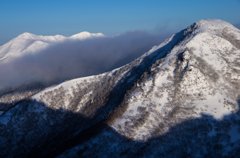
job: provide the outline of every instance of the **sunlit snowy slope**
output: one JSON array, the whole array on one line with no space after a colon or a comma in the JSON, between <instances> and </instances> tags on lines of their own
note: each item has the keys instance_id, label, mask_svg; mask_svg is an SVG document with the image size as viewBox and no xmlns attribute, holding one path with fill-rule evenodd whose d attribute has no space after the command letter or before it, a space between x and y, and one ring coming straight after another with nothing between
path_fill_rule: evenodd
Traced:
<instances>
[{"instance_id":1,"label":"sunlit snowy slope","mask_svg":"<svg viewBox=\"0 0 240 158\"><path fill-rule=\"evenodd\" d=\"M124 66L104 74L71 80L47 88L17 103L0 116L0 155L4 157L95 157L225 157L238 157L240 149L240 113L239 109L240 89L240 31L229 23L219 20L202 20L193 24L186 29L179 32L134 61Z\"/></svg>"}]
</instances>

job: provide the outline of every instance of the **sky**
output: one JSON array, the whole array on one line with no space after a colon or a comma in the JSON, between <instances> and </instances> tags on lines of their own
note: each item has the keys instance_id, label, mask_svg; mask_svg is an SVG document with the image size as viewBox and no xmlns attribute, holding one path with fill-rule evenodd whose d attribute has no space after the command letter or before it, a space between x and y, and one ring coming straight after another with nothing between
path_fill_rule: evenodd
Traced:
<instances>
[{"instance_id":1,"label":"sky","mask_svg":"<svg viewBox=\"0 0 240 158\"><path fill-rule=\"evenodd\" d=\"M199 1L187 0L172 0L168 1L164 0L122 0L120 1L110 0L45 0L0 0L0 46L22 33L27 32L39 35L54 35L58 34L66 36L70 36L83 31L87 31L93 33L100 32L106 35L115 35L130 31L143 30L154 34L169 33L175 33L197 21L203 19L219 19L224 20L240 28L240 0L203 0Z\"/></svg>"}]
</instances>

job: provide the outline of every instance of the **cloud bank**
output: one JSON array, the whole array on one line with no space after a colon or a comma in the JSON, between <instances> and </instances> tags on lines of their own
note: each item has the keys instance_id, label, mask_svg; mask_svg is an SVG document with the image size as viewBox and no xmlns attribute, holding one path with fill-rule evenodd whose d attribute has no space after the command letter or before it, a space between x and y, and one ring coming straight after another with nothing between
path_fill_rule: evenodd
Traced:
<instances>
[{"instance_id":1,"label":"cloud bank","mask_svg":"<svg viewBox=\"0 0 240 158\"><path fill-rule=\"evenodd\" d=\"M153 35L145 31L132 31L134 32L129 32L113 37L105 37L82 40L68 40L53 44L45 49L34 53L30 53L23 55L5 63L0 61L0 91L8 87L15 88L24 83L31 81L31 82L36 81L49 85L61 82L65 80L81 77L98 74L117 68L134 60L149 50L155 45L157 45L164 41L171 34L165 34Z\"/></svg>"}]
</instances>

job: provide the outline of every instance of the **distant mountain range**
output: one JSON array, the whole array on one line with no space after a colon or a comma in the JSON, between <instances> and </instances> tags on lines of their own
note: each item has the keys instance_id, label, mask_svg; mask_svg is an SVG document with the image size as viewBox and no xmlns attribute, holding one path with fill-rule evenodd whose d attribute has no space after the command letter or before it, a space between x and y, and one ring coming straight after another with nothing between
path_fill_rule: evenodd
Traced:
<instances>
[{"instance_id":1,"label":"distant mountain range","mask_svg":"<svg viewBox=\"0 0 240 158\"><path fill-rule=\"evenodd\" d=\"M26 53L32 53L45 49L45 48L50 46L50 45L68 40L83 40L93 38L101 37L105 37L106 36L101 33L90 33L85 31L71 36L70 37L66 37L61 35L49 36L40 36L29 33L24 33L18 36L7 43L0 47L0 61L6 60L8 58L13 57L20 56Z\"/></svg>"},{"instance_id":2,"label":"distant mountain range","mask_svg":"<svg viewBox=\"0 0 240 158\"><path fill-rule=\"evenodd\" d=\"M98 75L75 79L51 86L47 88L38 83L34 84L25 83L17 90L9 91L0 95L0 107L2 111L0 118L0 157L110 157L184 157L240 157L240 112L239 108L240 96L240 31L229 23L219 20L201 20L172 36L160 45L154 47L134 61L117 69ZM83 39L87 38L104 37L104 34L90 34L85 32L70 37L56 36L38 36L27 33L22 34L0 48L0 57L2 61L18 55L14 50L21 49L21 53L30 52L36 49L43 49L51 43L63 40Z\"/></svg>"}]
</instances>

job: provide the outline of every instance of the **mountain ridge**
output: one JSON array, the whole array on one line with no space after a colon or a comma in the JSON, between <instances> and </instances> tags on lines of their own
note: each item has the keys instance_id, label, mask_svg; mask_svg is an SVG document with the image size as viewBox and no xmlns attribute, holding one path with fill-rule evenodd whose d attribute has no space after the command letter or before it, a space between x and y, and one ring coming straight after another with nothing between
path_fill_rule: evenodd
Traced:
<instances>
[{"instance_id":1,"label":"mountain ridge","mask_svg":"<svg viewBox=\"0 0 240 158\"><path fill-rule=\"evenodd\" d=\"M62 42L68 40L84 40L88 39L95 38L105 37L105 35L101 33L90 33L86 31L80 33L70 36L71 37L66 37L61 35L49 36L36 35L31 33L26 32L9 41L9 42L5 44L0 47L0 61L3 61L10 56L19 56L22 54L30 52L35 52L43 49L50 46L52 44Z\"/></svg>"},{"instance_id":2,"label":"mountain ridge","mask_svg":"<svg viewBox=\"0 0 240 158\"><path fill-rule=\"evenodd\" d=\"M2 131L0 138L1 142L8 142L0 147L1 155L8 157L27 154L33 156L53 155L61 157L98 156L105 155L119 157L123 156L157 157L167 157L175 156L184 157L189 156L200 157L209 156L216 157L233 156L239 153L240 130L239 95L240 66L238 62L240 58L239 46L240 32L228 23L217 20L198 21L186 29L175 34L163 43L154 47L136 60L118 69L99 75L67 81L39 92L29 100L21 102L0 116L0 127ZM15 141L8 141L12 139L7 133L14 136ZM11 151L12 155L8 156L6 151ZM87 140L83 138L90 133ZM29 123L37 129L29 127ZM30 130L32 134L25 133ZM26 139L22 143L21 139ZM21 147L16 146L21 143ZM149 149L152 153L147 152Z\"/></svg>"}]
</instances>

